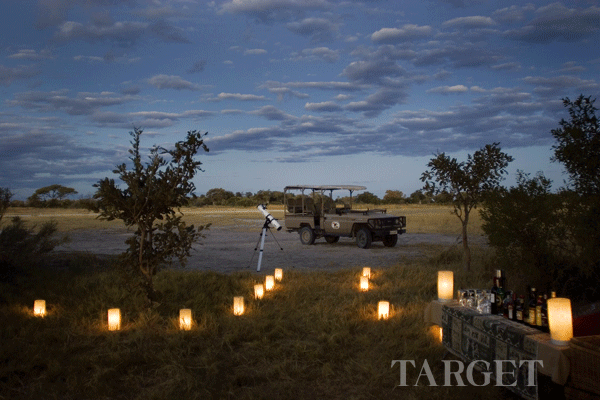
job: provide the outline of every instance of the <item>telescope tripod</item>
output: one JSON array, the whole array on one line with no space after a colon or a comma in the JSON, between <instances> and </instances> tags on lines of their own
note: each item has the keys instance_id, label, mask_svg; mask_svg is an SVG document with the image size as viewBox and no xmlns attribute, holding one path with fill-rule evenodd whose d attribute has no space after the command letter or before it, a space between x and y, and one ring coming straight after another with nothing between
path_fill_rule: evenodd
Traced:
<instances>
[{"instance_id":1,"label":"telescope tripod","mask_svg":"<svg viewBox=\"0 0 600 400\"><path fill-rule=\"evenodd\" d=\"M258 240L251 259L250 262L251 263L258 248L260 242L260 248L257 268L257 272L260 272L261 266L264 247L265 238L267 234L267 230L271 231L269 226L270 222L268 218L265 218L265 222L263 225L259 240ZM277 240L275 236L273 236L279 247L283 252L283 249Z\"/></svg>"}]
</instances>

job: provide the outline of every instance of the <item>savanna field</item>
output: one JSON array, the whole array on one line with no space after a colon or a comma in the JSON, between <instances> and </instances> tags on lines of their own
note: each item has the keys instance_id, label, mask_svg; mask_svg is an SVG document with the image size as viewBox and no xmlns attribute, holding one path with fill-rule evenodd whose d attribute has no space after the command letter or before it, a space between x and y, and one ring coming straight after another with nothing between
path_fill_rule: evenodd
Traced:
<instances>
[{"instance_id":1,"label":"savanna field","mask_svg":"<svg viewBox=\"0 0 600 400\"><path fill-rule=\"evenodd\" d=\"M159 298L149 310L140 294L117 266L118 258L87 253L52 253L26 268L0 287L0 399L410 399L515 398L509 391L492 386L443 387L442 357L448 357L439 340L439 331L423 322L425 304L437 297L437 270L454 270L456 288L489 287L495 265L491 249L472 245L473 261L471 273L463 272L460 246L423 245L421 258L402 259L402 246L393 247L399 261L384 268L373 268L369 292L359 291L360 268L305 271L283 270L283 280L261 300L254 300L254 283L262 283L267 272L244 271L227 274L178 268L161 270L154 280ZM86 210L50 210L11 208L4 218L19 215L30 224L40 224L49 219L57 220L59 234L73 236L79 231L121 226L119 221L101 222ZM460 223L449 207L412 205L388 209L388 213L407 216L407 234L434 233L459 236ZM241 229L261 225L262 217L254 208L209 207L183 210L189 223ZM412 360L420 367L426 359L440 386L430 387L428 379L419 378L419 368L408 367L407 386L401 388L398 364L391 368L392 360ZM107 331L107 309L120 307L123 320L120 331ZM179 331L178 313L181 308L192 308L194 323L190 331ZM32 316L34 299L45 299L49 310L44 318ZM377 304L382 299L390 302L390 319L378 321ZM245 313L237 317L232 313L233 296L245 297ZM471 236L481 235L481 220L474 214L469 226ZM525 285L529 277L513 273L511 285ZM277 219L283 216L275 205L271 211Z\"/></svg>"}]
</instances>

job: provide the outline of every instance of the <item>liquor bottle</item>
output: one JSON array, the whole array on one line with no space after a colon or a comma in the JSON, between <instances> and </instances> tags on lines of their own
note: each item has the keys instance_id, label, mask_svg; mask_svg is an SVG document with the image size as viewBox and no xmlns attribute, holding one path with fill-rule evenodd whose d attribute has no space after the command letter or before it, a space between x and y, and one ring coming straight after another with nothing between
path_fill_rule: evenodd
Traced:
<instances>
[{"instance_id":1,"label":"liquor bottle","mask_svg":"<svg viewBox=\"0 0 600 400\"><path fill-rule=\"evenodd\" d=\"M528 318L527 323L531 326L536 326L536 307L537 303L536 298L536 288L532 287L530 290L530 293L528 307Z\"/></svg>"},{"instance_id":2,"label":"liquor bottle","mask_svg":"<svg viewBox=\"0 0 600 400\"><path fill-rule=\"evenodd\" d=\"M495 314L499 315L503 315L503 309L504 301L506 294L504 289L502 285L502 282L501 278L497 278L497 282L498 288L496 296L497 313Z\"/></svg>"},{"instance_id":3,"label":"liquor bottle","mask_svg":"<svg viewBox=\"0 0 600 400\"><path fill-rule=\"evenodd\" d=\"M524 323L525 316L524 315L524 306L525 300L523 295L522 296L521 294L517 300L515 310L516 308L516 318L517 322Z\"/></svg>"},{"instance_id":4,"label":"liquor bottle","mask_svg":"<svg viewBox=\"0 0 600 400\"><path fill-rule=\"evenodd\" d=\"M548 332L549 330L548 317L547 300L547 294L544 294L543 299L541 310L541 315L542 329L544 332Z\"/></svg>"},{"instance_id":5,"label":"liquor bottle","mask_svg":"<svg viewBox=\"0 0 600 400\"><path fill-rule=\"evenodd\" d=\"M516 295L513 291L507 301L507 312L506 317L510 320L515 321L516 319L516 314L515 310L516 302Z\"/></svg>"},{"instance_id":6,"label":"liquor bottle","mask_svg":"<svg viewBox=\"0 0 600 400\"><path fill-rule=\"evenodd\" d=\"M542 311L543 298L541 294L538 297L536 304L536 324L535 322L536 327L541 329L542 325Z\"/></svg>"},{"instance_id":7,"label":"liquor bottle","mask_svg":"<svg viewBox=\"0 0 600 400\"><path fill-rule=\"evenodd\" d=\"M491 312L492 315L496 315L498 311L497 310L496 298L498 290L497 282L497 278L495 275L493 278L493 285L490 292L490 296Z\"/></svg>"}]
</instances>

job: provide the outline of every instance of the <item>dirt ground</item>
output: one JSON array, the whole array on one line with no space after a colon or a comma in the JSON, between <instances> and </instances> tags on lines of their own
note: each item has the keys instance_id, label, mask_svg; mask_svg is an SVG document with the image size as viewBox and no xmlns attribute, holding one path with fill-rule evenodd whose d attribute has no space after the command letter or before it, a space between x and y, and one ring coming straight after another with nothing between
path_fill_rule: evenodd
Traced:
<instances>
[{"instance_id":1,"label":"dirt ground","mask_svg":"<svg viewBox=\"0 0 600 400\"><path fill-rule=\"evenodd\" d=\"M365 266L378 267L390 266L406 260L423 257L428 245L438 245L451 246L460 243L460 238L451 235L433 234L404 234L399 236L398 244L392 248L385 247L381 242L374 242L369 249L359 249L354 240L349 238L341 238L338 243L329 244L322 238L317 240L313 246L302 245L297 234L272 230L267 232L261 266L261 272L268 272L280 267L285 269L308 270L318 269L333 270ZM212 227L206 231L206 238L194 246L191 256L188 260L187 269L215 271L225 273L237 271L256 271L258 264L261 230L260 226L255 229L234 227ZM112 255L122 253L126 247L124 242L132 233L122 229L99 229L97 230L78 230L70 233L70 242L56 248L57 251L67 251L88 252L101 255ZM481 245L484 241L483 237L472 237L471 243Z\"/></svg>"}]
</instances>

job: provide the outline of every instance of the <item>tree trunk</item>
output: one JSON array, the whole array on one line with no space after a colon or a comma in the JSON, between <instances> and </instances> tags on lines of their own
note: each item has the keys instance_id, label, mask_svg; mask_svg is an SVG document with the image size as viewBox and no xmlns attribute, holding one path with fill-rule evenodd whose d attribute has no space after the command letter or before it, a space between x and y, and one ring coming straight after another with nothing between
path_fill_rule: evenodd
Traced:
<instances>
[{"instance_id":1,"label":"tree trunk","mask_svg":"<svg viewBox=\"0 0 600 400\"><path fill-rule=\"evenodd\" d=\"M467 229L469 217L469 211L465 209L464 218L462 222L462 235L463 253L463 258L464 268L466 271L470 271L471 261L471 252L468 243L468 236Z\"/></svg>"}]
</instances>

